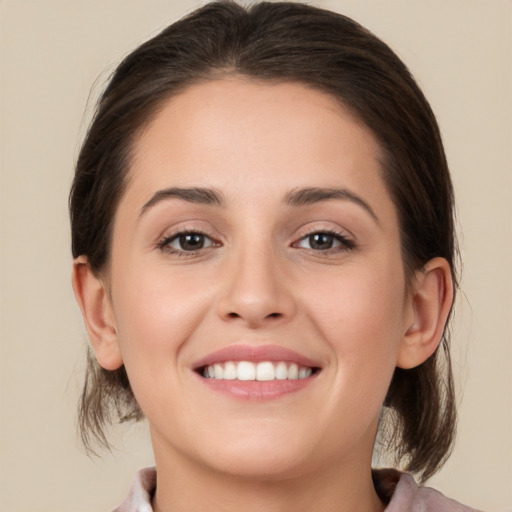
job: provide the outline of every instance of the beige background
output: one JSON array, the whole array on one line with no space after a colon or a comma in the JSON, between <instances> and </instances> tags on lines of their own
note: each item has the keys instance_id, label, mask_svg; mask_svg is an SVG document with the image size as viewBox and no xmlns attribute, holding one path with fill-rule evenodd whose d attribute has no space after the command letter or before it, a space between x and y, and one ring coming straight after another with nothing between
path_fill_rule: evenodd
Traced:
<instances>
[{"instance_id":1,"label":"beige background","mask_svg":"<svg viewBox=\"0 0 512 512\"><path fill-rule=\"evenodd\" d=\"M75 404L82 373L85 333L71 290L67 196L78 145L90 114L83 115L91 85L103 71L103 79L128 50L198 4L195 0L139 1L15 0L0 2L0 88L1 251L0 274L1 312L0 395L0 511L105 511L121 502L136 468L153 462L144 425L115 431L118 450L92 461L81 453L75 434ZM449 464L431 483L453 497L486 510L500 511L512 508L512 298L512 230L511 226L512 158L512 2L508 0L399 0L317 1L318 5L349 14L378 34L400 54L417 77L438 116L446 144L458 198L462 253L465 264L457 318L454 350L459 388L464 388L458 442Z\"/></svg>"}]
</instances>

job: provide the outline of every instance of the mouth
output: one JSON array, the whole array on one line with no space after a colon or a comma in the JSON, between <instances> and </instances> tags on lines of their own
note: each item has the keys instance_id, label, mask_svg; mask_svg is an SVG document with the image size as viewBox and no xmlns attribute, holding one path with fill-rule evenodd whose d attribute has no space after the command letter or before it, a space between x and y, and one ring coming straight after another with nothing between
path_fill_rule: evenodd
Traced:
<instances>
[{"instance_id":1,"label":"mouth","mask_svg":"<svg viewBox=\"0 0 512 512\"><path fill-rule=\"evenodd\" d=\"M225 362L206 365L201 367L196 370L202 377L209 379L237 381L270 381L299 380L306 379L319 372L321 368L308 366L303 366L292 362L284 361L262 361L258 362L244 361L227 361Z\"/></svg>"},{"instance_id":2,"label":"mouth","mask_svg":"<svg viewBox=\"0 0 512 512\"><path fill-rule=\"evenodd\" d=\"M249 345L235 345L226 347L207 356L196 362L193 369L203 383L212 390L219 392L234 398L265 400L274 399L309 387L323 369L319 363L287 348L262 344L257 346Z\"/></svg>"}]
</instances>

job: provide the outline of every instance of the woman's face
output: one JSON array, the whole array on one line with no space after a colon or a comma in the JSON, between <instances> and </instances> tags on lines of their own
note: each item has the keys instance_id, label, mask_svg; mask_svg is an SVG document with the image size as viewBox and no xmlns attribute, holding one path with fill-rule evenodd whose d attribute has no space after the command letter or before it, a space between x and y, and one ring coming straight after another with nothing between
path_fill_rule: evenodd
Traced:
<instances>
[{"instance_id":1,"label":"woman's face","mask_svg":"<svg viewBox=\"0 0 512 512\"><path fill-rule=\"evenodd\" d=\"M243 475L302 474L326 465L336 466L361 461L369 465L380 409L397 361L403 337L411 321L411 305L406 291L396 210L381 176L378 145L369 131L354 120L333 98L298 84L264 84L234 78L197 84L169 100L139 137L135 145L129 183L114 218L112 257L108 275L110 305L120 350L134 393L150 424L156 454L214 469Z\"/></svg>"}]
</instances>

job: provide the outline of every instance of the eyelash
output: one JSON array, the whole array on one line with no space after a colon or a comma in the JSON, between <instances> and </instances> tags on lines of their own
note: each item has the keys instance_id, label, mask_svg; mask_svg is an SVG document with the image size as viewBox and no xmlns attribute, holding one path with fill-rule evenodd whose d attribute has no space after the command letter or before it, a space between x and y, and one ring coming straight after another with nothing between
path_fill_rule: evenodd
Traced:
<instances>
[{"instance_id":1,"label":"eyelash","mask_svg":"<svg viewBox=\"0 0 512 512\"><path fill-rule=\"evenodd\" d=\"M157 243L157 247L165 253L176 255L180 257L192 256L196 255L199 251L220 245L220 243L216 242L212 237L205 233L198 230L185 230L164 237ZM193 250L177 249L170 246L170 244L176 240L178 240L182 237L191 236L193 235L198 236L210 241L210 244L206 247L202 247Z\"/></svg>"},{"instance_id":2,"label":"eyelash","mask_svg":"<svg viewBox=\"0 0 512 512\"><path fill-rule=\"evenodd\" d=\"M172 254L181 257L192 256L197 255L198 252L222 245L215 241L211 236L198 230L185 230L163 237L157 244L158 249L168 254ZM352 250L356 248L356 244L343 233L331 229L321 230L318 229L304 235L296 242L291 245L295 248L301 248L300 244L310 238L316 235L321 235L333 238L340 245L334 247L330 247L326 249L316 249L304 247L302 248L308 251L325 255ZM202 237L205 240L209 240L209 245L201 247L197 249L188 250L184 249L177 249L170 246L171 243L184 237L194 235Z\"/></svg>"},{"instance_id":3,"label":"eyelash","mask_svg":"<svg viewBox=\"0 0 512 512\"><path fill-rule=\"evenodd\" d=\"M293 244L294 247L298 247L300 243L316 235L322 235L332 237L334 241L339 242L339 246L323 249L303 248L309 251L325 255L348 251L356 248L355 242L349 238L344 233L330 229L316 229L302 236L299 241Z\"/></svg>"}]
</instances>

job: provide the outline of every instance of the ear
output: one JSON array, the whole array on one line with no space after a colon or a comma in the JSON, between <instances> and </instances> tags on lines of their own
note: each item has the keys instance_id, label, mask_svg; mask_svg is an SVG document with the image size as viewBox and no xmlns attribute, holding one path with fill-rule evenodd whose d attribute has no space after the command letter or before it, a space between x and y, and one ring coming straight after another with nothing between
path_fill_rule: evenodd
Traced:
<instances>
[{"instance_id":1,"label":"ear","mask_svg":"<svg viewBox=\"0 0 512 512\"><path fill-rule=\"evenodd\" d=\"M86 257L80 256L73 261L72 282L74 293L84 318L86 327L97 361L105 370L117 370L123 363L117 335L115 319L110 300L105 284L102 279L93 272L89 265Z\"/></svg>"},{"instance_id":2,"label":"ear","mask_svg":"<svg viewBox=\"0 0 512 512\"><path fill-rule=\"evenodd\" d=\"M417 271L412 286L409 307L410 313L405 327L406 331L398 353L397 366L404 369L408 369L418 366L432 355L440 343L453 301L453 282L449 263L443 258L433 258L422 269Z\"/></svg>"}]
</instances>

